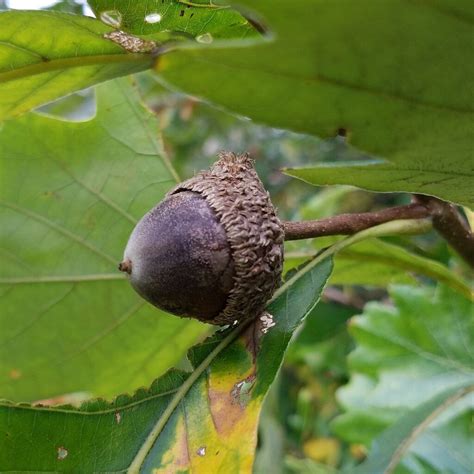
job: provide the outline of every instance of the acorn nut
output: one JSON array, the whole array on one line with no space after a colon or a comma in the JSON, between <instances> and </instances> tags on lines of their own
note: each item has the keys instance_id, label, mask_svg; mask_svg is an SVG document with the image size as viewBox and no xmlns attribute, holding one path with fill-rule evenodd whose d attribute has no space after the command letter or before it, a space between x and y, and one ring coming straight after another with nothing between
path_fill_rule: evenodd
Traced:
<instances>
[{"instance_id":1,"label":"acorn nut","mask_svg":"<svg viewBox=\"0 0 474 474\"><path fill-rule=\"evenodd\" d=\"M282 272L284 232L269 197L254 168L253 162L247 154L239 155L224 151L209 171L200 172L194 177L179 184L167 194L164 200L145 215L136 226L129 239L119 269L127 273L134 289L145 299L159 308L183 317L192 317L211 324L230 324L259 316L279 284Z\"/></svg>"}]
</instances>

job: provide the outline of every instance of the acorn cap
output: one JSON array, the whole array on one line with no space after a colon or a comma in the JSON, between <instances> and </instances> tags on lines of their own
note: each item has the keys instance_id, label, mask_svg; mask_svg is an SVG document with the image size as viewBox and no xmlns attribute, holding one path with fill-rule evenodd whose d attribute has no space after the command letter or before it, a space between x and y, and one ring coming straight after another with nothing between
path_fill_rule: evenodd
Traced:
<instances>
[{"instance_id":1,"label":"acorn cap","mask_svg":"<svg viewBox=\"0 0 474 474\"><path fill-rule=\"evenodd\" d=\"M221 152L218 161L207 171L202 171L192 178L181 183L168 193L169 196L188 190L201 194L216 214L225 230L234 263L234 284L228 295L224 309L211 322L215 324L227 324L259 316L280 282L283 265L283 253L284 233L282 225L276 214L268 193L263 186L254 168L254 163L248 154L237 155L231 152Z\"/></svg>"}]
</instances>

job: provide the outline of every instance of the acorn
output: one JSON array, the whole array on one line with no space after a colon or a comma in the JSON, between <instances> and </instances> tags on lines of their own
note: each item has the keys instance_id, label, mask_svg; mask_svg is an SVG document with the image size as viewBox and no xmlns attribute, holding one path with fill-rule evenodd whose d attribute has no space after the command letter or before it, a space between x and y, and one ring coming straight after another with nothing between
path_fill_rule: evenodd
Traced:
<instances>
[{"instance_id":1,"label":"acorn","mask_svg":"<svg viewBox=\"0 0 474 474\"><path fill-rule=\"evenodd\" d=\"M217 162L207 171L202 171L192 178L179 184L167 194L164 200L159 203L138 222L129 239L119 269L127 273L132 286L143 298L158 308L182 317L189 317L217 325L231 324L258 317L280 283L283 264L284 231L269 197L254 168L254 163L247 153L239 155L229 152L222 152Z\"/></svg>"}]
</instances>

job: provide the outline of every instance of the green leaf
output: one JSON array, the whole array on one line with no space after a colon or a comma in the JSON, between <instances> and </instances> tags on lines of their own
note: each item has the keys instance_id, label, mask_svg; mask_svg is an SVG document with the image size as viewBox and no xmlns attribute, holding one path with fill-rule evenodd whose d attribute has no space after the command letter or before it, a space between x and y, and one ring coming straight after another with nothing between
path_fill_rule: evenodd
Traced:
<instances>
[{"instance_id":1,"label":"green leaf","mask_svg":"<svg viewBox=\"0 0 474 474\"><path fill-rule=\"evenodd\" d=\"M318 184L349 184L377 191L400 191L424 193L472 206L472 152L474 145L472 132L474 63L471 59L472 26L468 18L474 17L474 5L471 1L460 4L387 0L379 3L372 0L344 1L336 6L332 0L273 0L242 0L237 3L259 13L273 33L267 40L251 46L234 44L228 47L187 48L161 57L155 68L162 79L190 94L208 99L228 109L269 125L318 135L324 137L333 136L342 128L346 130L351 144L369 154L388 160L342 163L292 173Z\"/></svg>"},{"instance_id":2,"label":"green leaf","mask_svg":"<svg viewBox=\"0 0 474 474\"><path fill-rule=\"evenodd\" d=\"M472 300L474 296L470 284L454 272L435 260L420 256L401 247L378 239L370 239L355 244L339 252L335 260L335 267L330 279L330 284L337 285L362 285L384 287L391 283L413 283L417 281L415 275L427 277L447 285ZM305 250L301 252L295 251L286 253L286 268L290 269L302 263L314 255L314 251Z\"/></svg>"},{"instance_id":3,"label":"green leaf","mask_svg":"<svg viewBox=\"0 0 474 474\"><path fill-rule=\"evenodd\" d=\"M436 152L432 154L437 156L437 161L432 161L428 153L419 152L417 164L420 168L416 170L413 165L415 154L410 153L398 160L389 161L375 160L368 162L341 162L333 164L324 163L302 168L284 168L284 173L314 185L346 184L377 192L398 191L438 196L446 200L474 208L474 199L469 187L474 175L474 171L470 165L472 158L468 149L463 151L458 150L443 158Z\"/></svg>"},{"instance_id":4,"label":"green leaf","mask_svg":"<svg viewBox=\"0 0 474 474\"><path fill-rule=\"evenodd\" d=\"M376 439L367 460L355 469L350 470L352 474L370 474L389 473L393 471L408 448L415 442L417 437L433 423L443 412L449 408L461 398L474 390L474 386L470 388L451 388L439 394L406 413L403 417ZM460 472L466 468L465 472L469 472L469 460L465 458L464 463L455 463L449 466L439 466L443 472ZM462 444L468 449L463 452L469 453L469 439L461 439ZM457 434L462 433L462 427L458 427ZM451 453L456 452L456 448L450 449ZM457 454L462 459L462 452ZM450 441L448 436L446 442Z\"/></svg>"},{"instance_id":5,"label":"green leaf","mask_svg":"<svg viewBox=\"0 0 474 474\"><path fill-rule=\"evenodd\" d=\"M91 392L96 395L111 396L150 382L180 359L207 327L197 322L173 317L150 306L138 297L117 269L125 245L136 221L160 200L178 178L164 154L159 141L157 120L140 105L139 98L127 80L118 80L97 88L98 106L97 116L91 121L79 123L64 122L32 114L5 123L0 130L0 155L3 184L0 189L1 249L2 262L0 281L2 308L0 315L0 396L21 401L32 401L77 392Z\"/></svg>"},{"instance_id":6,"label":"green leaf","mask_svg":"<svg viewBox=\"0 0 474 474\"><path fill-rule=\"evenodd\" d=\"M218 332L211 338L190 350L189 359L193 367L193 372L172 370L154 382L149 390L140 389L133 397L121 395L111 403L98 400L89 402L78 409L70 407L46 408L0 403L0 434L4 440L0 447L0 464L4 470L98 472L106 471L153 472L200 470L207 472L251 472L256 443L258 418L263 399L278 370L292 334L317 301L331 270L331 259L316 261L279 289L267 309L273 316L274 327L265 327L264 321L259 317L248 328L236 328ZM26 449L29 456L22 456Z\"/></svg>"},{"instance_id":7,"label":"green leaf","mask_svg":"<svg viewBox=\"0 0 474 474\"><path fill-rule=\"evenodd\" d=\"M69 93L116 77L134 73L151 67L152 61L150 54L129 53L103 35L114 30L96 19L56 12L36 11L7 11L0 13L0 121L19 114Z\"/></svg>"},{"instance_id":8,"label":"green leaf","mask_svg":"<svg viewBox=\"0 0 474 474\"><path fill-rule=\"evenodd\" d=\"M362 316L353 319L350 328L358 346L349 359L352 376L349 384L338 392L339 399L346 413L335 420L334 427L338 435L351 442L369 445L384 429L400 420L399 431L390 431L390 437L404 439L409 428L403 416L413 410L413 423L417 426L416 413L425 413L423 404L432 398L440 403L449 390L456 391L460 388L474 385L473 354L474 337L471 302L444 286L440 286L436 289L396 286L389 291L395 306L368 303ZM443 434L455 416L466 412L467 406L461 406L462 410L451 410L441 425L443 429L437 433L439 457L444 461L458 457L458 468L469 456L464 452L461 457L451 454L449 444ZM428 445L433 434L430 428L417 438L412 450L419 458L422 445ZM426 449L423 460L438 470L440 461L434 457L426 456Z\"/></svg>"},{"instance_id":9,"label":"green leaf","mask_svg":"<svg viewBox=\"0 0 474 474\"><path fill-rule=\"evenodd\" d=\"M390 283L409 283L416 281L415 275L424 276L447 285L461 293L467 298L474 300L474 295L469 283L447 267L436 261L416 254L402 247L380 240L372 239L357 244L346 249L339 253L339 260L336 264L334 275L334 284L350 284L359 283L377 286L386 286Z\"/></svg>"},{"instance_id":10,"label":"green leaf","mask_svg":"<svg viewBox=\"0 0 474 474\"><path fill-rule=\"evenodd\" d=\"M214 39L229 38L241 39L254 36L257 32L251 25L240 13L225 6L216 5L211 2L197 2L174 0L158 0L136 1L132 3L113 0L89 0L89 4L98 18L106 22L109 17L120 23L117 27L133 34L155 38L154 34L166 32L166 34L175 36L180 35L190 38L195 38L204 43L212 43Z\"/></svg>"}]
</instances>

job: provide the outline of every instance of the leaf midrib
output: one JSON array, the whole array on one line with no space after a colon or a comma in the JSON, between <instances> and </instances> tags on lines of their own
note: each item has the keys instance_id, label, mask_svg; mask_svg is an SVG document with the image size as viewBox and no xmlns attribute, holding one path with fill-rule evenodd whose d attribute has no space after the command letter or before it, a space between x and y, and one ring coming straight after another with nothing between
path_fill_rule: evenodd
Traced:
<instances>
[{"instance_id":1,"label":"leaf midrib","mask_svg":"<svg viewBox=\"0 0 474 474\"><path fill-rule=\"evenodd\" d=\"M138 54L130 53L128 54L117 53L113 54L81 56L48 60L26 66L9 71L4 72L0 72L0 84L11 81L58 70L65 70L73 68L98 65L121 64L143 64L143 69L149 68L153 65L153 60L151 56L147 54Z\"/></svg>"}]
</instances>

